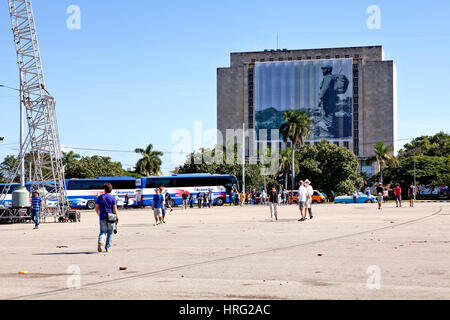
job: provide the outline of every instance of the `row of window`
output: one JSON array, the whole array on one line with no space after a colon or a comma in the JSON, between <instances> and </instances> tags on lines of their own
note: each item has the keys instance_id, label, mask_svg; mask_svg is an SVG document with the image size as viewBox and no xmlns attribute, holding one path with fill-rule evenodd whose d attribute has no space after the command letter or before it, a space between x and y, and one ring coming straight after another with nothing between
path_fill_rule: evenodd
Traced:
<instances>
[{"instance_id":1,"label":"row of window","mask_svg":"<svg viewBox=\"0 0 450 320\"><path fill-rule=\"evenodd\" d=\"M311 56L301 57L303 56L299 56L295 59L298 60L312 60L312 58ZM348 55L336 55L333 57L337 59L342 58L349 58L352 56ZM286 58L281 57L277 59L279 60L277 61L286 61ZM360 54L356 54L352 57L355 58L360 58ZM331 55L327 55L323 58L327 59L331 59ZM272 62L275 61L275 58L271 57L268 61ZM293 59L293 57L287 57L287 61L292 61ZM253 63L257 62L257 59L254 58L250 60ZM315 59L320 60L318 59L322 59L322 56L315 56ZM267 61L263 58L259 59L259 62L263 62Z\"/></svg>"},{"instance_id":2,"label":"row of window","mask_svg":"<svg viewBox=\"0 0 450 320\"><path fill-rule=\"evenodd\" d=\"M135 182L134 178L129 180L92 180L82 181L84 180L76 181L69 181L67 186L67 190L103 190L106 183L111 183L114 189L124 189L128 190L131 189L135 189Z\"/></svg>"}]
</instances>

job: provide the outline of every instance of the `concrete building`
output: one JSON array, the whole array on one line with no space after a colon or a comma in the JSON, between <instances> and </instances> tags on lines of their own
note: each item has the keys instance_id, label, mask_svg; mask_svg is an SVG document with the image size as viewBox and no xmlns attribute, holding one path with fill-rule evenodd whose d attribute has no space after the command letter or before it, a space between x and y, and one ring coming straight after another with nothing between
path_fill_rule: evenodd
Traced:
<instances>
[{"instance_id":1,"label":"concrete building","mask_svg":"<svg viewBox=\"0 0 450 320\"><path fill-rule=\"evenodd\" d=\"M383 141L388 145L393 145L396 150L397 127L396 67L393 61L385 61L382 46L368 46L364 47L354 47L298 50L268 50L256 52L243 52L231 53L230 67L217 69L217 125L219 130L225 138L227 129L242 129L244 122L246 128L253 129L257 128L255 104L258 98L255 94L255 89L258 85L255 76L258 66L265 67L278 64L287 67L291 61L293 66L308 65L309 61L315 63L335 63L341 61L352 64L349 82L349 90L352 94L348 116L348 131L352 133L344 139L328 139L338 145L347 147L355 153L360 161L362 171L372 174L376 168L364 160L373 155L373 146L376 142ZM315 85L318 89L320 81L323 77L319 74L314 76ZM306 142L313 144L319 142L312 137ZM260 84L260 90L268 90L268 84L264 87ZM272 79L272 85L276 85L277 79ZM219 136L219 144L224 143ZM323 87L323 79L319 91ZM250 145L254 141L246 141ZM280 143L281 148L286 146Z\"/></svg>"}]
</instances>

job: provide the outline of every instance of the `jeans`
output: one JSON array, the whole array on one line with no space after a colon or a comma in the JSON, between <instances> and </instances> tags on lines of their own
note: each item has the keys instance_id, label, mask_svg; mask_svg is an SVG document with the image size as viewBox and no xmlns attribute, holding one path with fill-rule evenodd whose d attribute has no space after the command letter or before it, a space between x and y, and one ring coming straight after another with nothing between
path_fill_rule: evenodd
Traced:
<instances>
[{"instance_id":1,"label":"jeans","mask_svg":"<svg viewBox=\"0 0 450 320\"><path fill-rule=\"evenodd\" d=\"M274 202L276 203L269 202L270 212L272 220L275 218L277 218L277 212L278 214L277 209L278 203Z\"/></svg>"},{"instance_id":2,"label":"jeans","mask_svg":"<svg viewBox=\"0 0 450 320\"><path fill-rule=\"evenodd\" d=\"M38 227L39 225L39 217L40 211L36 210L32 210L31 213L30 218L31 216L31 220L35 223L35 227Z\"/></svg>"},{"instance_id":3,"label":"jeans","mask_svg":"<svg viewBox=\"0 0 450 320\"><path fill-rule=\"evenodd\" d=\"M116 223L111 223L107 222L104 220L100 220L100 233L98 239L98 243L104 244L104 239L106 235L106 242L105 249L108 250L112 245L112 241L115 224Z\"/></svg>"}]
</instances>

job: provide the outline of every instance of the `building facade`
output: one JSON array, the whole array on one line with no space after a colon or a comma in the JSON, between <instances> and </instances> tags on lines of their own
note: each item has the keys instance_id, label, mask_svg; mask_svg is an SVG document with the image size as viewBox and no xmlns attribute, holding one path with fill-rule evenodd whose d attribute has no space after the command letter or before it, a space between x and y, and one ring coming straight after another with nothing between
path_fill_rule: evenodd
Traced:
<instances>
[{"instance_id":1,"label":"building facade","mask_svg":"<svg viewBox=\"0 0 450 320\"><path fill-rule=\"evenodd\" d=\"M360 161L362 171L372 174L376 170L366 159L373 155L373 145L381 140L396 149L397 133L397 108L396 69L393 61L385 61L382 46L295 50L268 50L257 52L245 52L231 53L230 67L217 69L217 126L222 135L217 138L220 145L225 143L227 129L241 130L244 123L246 129L254 129L258 132L262 129L268 129L268 137L259 135L247 137L247 150L257 143L264 141L268 144L279 143L280 150L286 147L281 141L270 136L271 129L279 129L283 111L291 109L307 111L313 122L313 134L307 140L307 144L314 144L326 139L340 146L346 147L354 152Z\"/></svg>"}]
</instances>

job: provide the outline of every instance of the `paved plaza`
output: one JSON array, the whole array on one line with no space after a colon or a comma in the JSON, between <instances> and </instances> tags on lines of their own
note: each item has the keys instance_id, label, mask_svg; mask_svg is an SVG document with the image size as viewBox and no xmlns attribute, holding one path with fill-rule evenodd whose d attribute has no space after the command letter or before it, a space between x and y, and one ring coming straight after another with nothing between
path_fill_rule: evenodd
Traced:
<instances>
[{"instance_id":1,"label":"paved plaza","mask_svg":"<svg viewBox=\"0 0 450 320\"><path fill-rule=\"evenodd\" d=\"M168 215L166 224L154 227L152 210L146 209L132 209L120 211L120 224L111 253L97 253L98 220L94 211L82 211L81 223L46 223L36 232L32 224L0 225L0 299L245 299L450 299L450 204L441 202L417 203L414 209L407 203L400 209L392 203L385 204L382 211L377 210L377 204L318 205L314 207L314 219L298 223L299 214L296 206L282 206L279 210L280 221L271 223L269 210L267 206L228 207L183 210L178 208Z\"/></svg>"}]
</instances>

